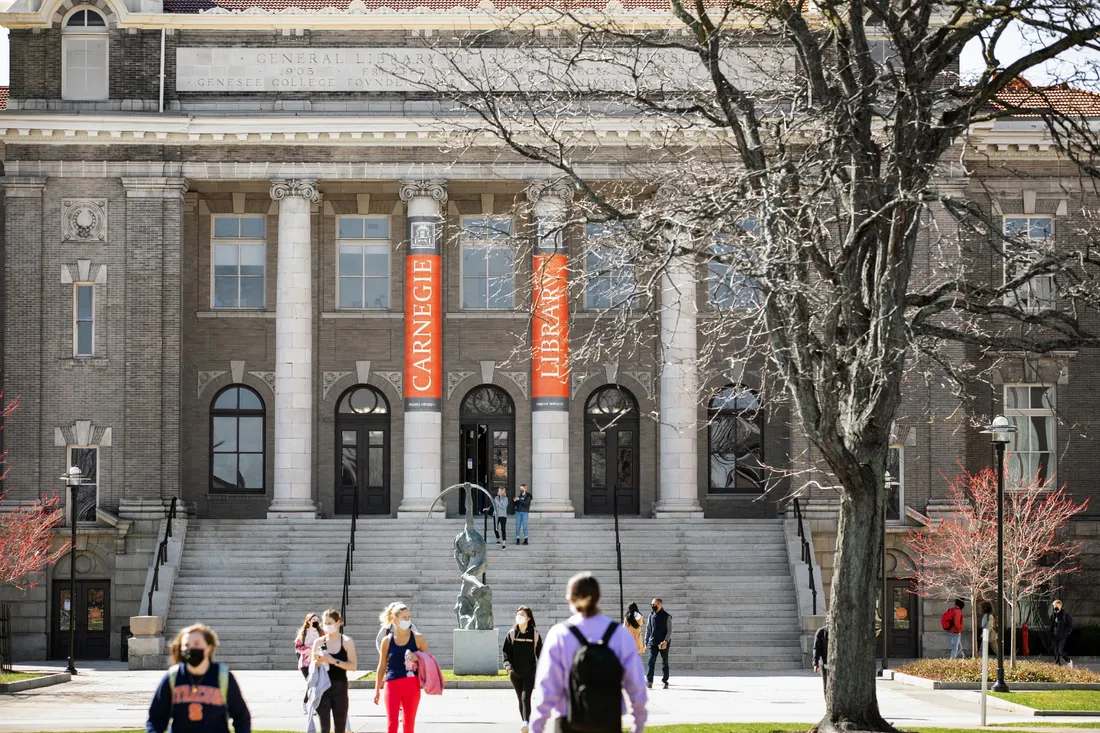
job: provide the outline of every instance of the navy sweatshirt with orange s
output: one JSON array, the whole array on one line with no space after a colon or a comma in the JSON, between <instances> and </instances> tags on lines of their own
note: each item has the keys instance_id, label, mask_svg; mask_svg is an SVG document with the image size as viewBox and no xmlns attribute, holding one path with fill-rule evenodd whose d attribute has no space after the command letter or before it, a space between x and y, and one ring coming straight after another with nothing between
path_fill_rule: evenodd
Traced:
<instances>
[{"instance_id":1,"label":"navy sweatshirt with orange s","mask_svg":"<svg viewBox=\"0 0 1100 733\"><path fill-rule=\"evenodd\" d=\"M165 733L171 723L172 733L229 733L229 718L232 718L235 733L251 733L251 722L250 713L234 677L229 672L224 694L219 676L219 664L212 663L206 673L200 677L190 675L182 664L176 668L174 689L170 674L165 674L151 702L145 733Z\"/></svg>"}]
</instances>

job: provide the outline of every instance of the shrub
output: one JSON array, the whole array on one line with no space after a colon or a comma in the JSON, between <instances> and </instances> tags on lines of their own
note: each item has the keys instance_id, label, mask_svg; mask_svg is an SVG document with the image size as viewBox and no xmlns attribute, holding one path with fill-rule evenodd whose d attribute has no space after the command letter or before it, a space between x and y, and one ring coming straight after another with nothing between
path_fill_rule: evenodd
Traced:
<instances>
[{"instance_id":1,"label":"shrub","mask_svg":"<svg viewBox=\"0 0 1100 733\"><path fill-rule=\"evenodd\" d=\"M981 659L961 659L951 660L950 659L922 659L898 667L896 671L918 677L948 682L981 682ZM1015 668L1009 668L1006 663L1005 676L1007 682L1055 682L1100 683L1100 674L1087 669L1062 667L1051 663L1018 660ZM990 679L995 679L996 675L995 657L990 657Z\"/></svg>"}]
</instances>

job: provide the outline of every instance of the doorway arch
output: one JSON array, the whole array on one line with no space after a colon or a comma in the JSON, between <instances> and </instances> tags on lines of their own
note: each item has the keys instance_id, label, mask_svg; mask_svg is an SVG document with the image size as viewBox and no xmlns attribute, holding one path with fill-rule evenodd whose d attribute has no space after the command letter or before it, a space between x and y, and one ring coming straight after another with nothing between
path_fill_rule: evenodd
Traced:
<instances>
[{"instance_id":1,"label":"doorway arch","mask_svg":"<svg viewBox=\"0 0 1100 733\"><path fill-rule=\"evenodd\" d=\"M335 514L353 514L358 499L358 514L390 515L390 406L383 394L373 386L357 385L345 391L337 402L336 415L336 461Z\"/></svg>"},{"instance_id":2,"label":"doorway arch","mask_svg":"<svg viewBox=\"0 0 1100 733\"><path fill-rule=\"evenodd\" d=\"M462 400L460 408L460 479L483 486L495 496L500 487L504 487L510 500L514 495L515 432L515 405L509 394L499 386L484 384L469 391ZM479 513L488 506L488 498L478 492L473 510ZM464 516L467 510L464 494L460 493L459 513Z\"/></svg>"},{"instance_id":3,"label":"doorway arch","mask_svg":"<svg viewBox=\"0 0 1100 733\"><path fill-rule=\"evenodd\" d=\"M638 403L633 394L621 385L609 384L599 388L591 394L585 404L584 468L585 483L585 514L612 514L617 500L619 514L638 514L640 510L639 430L640 426Z\"/></svg>"}]
</instances>

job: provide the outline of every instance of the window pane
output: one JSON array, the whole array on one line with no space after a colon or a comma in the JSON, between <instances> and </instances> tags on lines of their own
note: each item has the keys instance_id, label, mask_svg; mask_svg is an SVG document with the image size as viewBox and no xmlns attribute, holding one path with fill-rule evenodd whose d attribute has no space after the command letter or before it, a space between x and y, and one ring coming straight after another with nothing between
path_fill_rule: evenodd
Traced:
<instances>
[{"instance_id":1,"label":"window pane","mask_svg":"<svg viewBox=\"0 0 1100 733\"><path fill-rule=\"evenodd\" d=\"M69 602L70 598L69 593L69 589L66 587L60 591L59 596L58 616L60 623L60 629L62 633L67 633L71 623L69 615L71 606Z\"/></svg>"},{"instance_id":2,"label":"window pane","mask_svg":"<svg viewBox=\"0 0 1100 733\"><path fill-rule=\"evenodd\" d=\"M360 414L370 414L374 412L380 402L378 395L371 388L358 388L348 396L347 403L353 413Z\"/></svg>"},{"instance_id":3,"label":"window pane","mask_svg":"<svg viewBox=\"0 0 1100 733\"><path fill-rule=\"evenodd\" d=\"M228 490L237 489L237 453L214 453L212 457L212 468L214 483L213 489Z\"/></svg>"},{"instance_id":4,"label":"window pane","mask_svg":"<svg viewBox=\"0 0 1100 733\"><path fill-rule=\"evenodd\" d=\"M265 218L261 216L254 217L242 217L240 220L240 238L259 239L264 238L265 232Z\"/></svg>"},{"instance_id":5,"label":"window pane","mask_svg":"<svg viewBox=\"0 0 1100 733\"><path fill-rule=\"evenodd\" d=\"M339 249L339 259L338 266L340 276L363 275L363 247L352 245L341 245Z\"/></svg>"},{"instance_id":6,"label":"window pane","mask_svg":"<svg viewBox=\"0 0 1100 733\"><path fill-rule=\"evenodd\" d=\"M590 308L607 308L611 306L611 283L609 279L605 277L590 277L587 284L586 295L586 305Z\"/></svg>"},{"instance_id":7,"label":"window pane","mask_svg":"<svg viewBox=\"0 0 1100 733\"><path fill-rule=\"evenodd\" d=\"M363 300L364 307L371 308L389 308L389 283L388 278L373 277L363 278L364 295Z\"/></svg>"},{"instance_id":8,"label":"window pane","mask_svg":"<svg viewBox=\"0 0 1100 733\"><path fill-rule=\"evenodd\" d=\"M215 402L214 407L215 410L225 410L238 408L238 395L241 391L237 388L231 388L220 393Z\"/></svg>"},{"instance_id":9,"label":"window pane","mask_svg":"<svg viewBox=\"0 0 1100 733\"><path fill-rule=\"evenodd\" d=\"M239 219L235 217L218 217L214 219L214 237L218 238L227 237L237 237L239 233Z\"/></svg>"},{"instance_id":10,"label":"window pane","mask_svg":"<svg viewBox=\"0 0 1100 733\"><path fill-rule=\"evenodd\" d=\"M87 631L104 631L105 606L104 589L88 589L86 601L87 613Z\"/></svg>"},{"instance_id":11,"label":"window pane","mask_svg":"<svg viewBox=\"0 0 1100 733\"><path fill-rule=\"evenodd\" d=\"M97 486L94 484L89 484L85 483L79 487L77 491L76 514L77 521L82 522L93 522L97 520L96 512L97 500Z\"/></svg>"},{"instance_id":12,"label":"window pane","mask_svg":"<svg viewBox=\"0 0 1100 733\"><path fill-rule=\"evenodd\" d=\"M364 231L364 238L388 239L390 235L390 221L388 217L380 217L365 220Z\"/></svg>"},{"instance_id":13,"label":"window pane","mask_svg":"<svg viewBox=\"0 0 1100 733\"><path fill-rule=\"evenodd\" d=\"M252 490L261 490L264 488L263 481L263 454L251 453L243 453L239 455L239 476L240 488Z\"/></svg>"},{"instance_id":14,"label":"window pane","mask_svg":"<svg viewBox=\"0 0 1100 733\"><path fill-rule=\"evenodd\" d=\"M339 277L339 297L338 304L341 309L357 309L362 308L364 304L363 292L363 278L356 276L351 277Z\"/></svg>"},{"instance_id":15,"label":"window pane","mask_svg":"<svg viewBox=\"0 0 1100 733\"><path fill-rule=\"evenodd\" d=\"M70 466L75 466L80 469L84 482L94 484L98 482L98 468L97 464L98 456L98 448L73 448L70 453Z\"/></svg>"},{"instance_id":16,"label":"window pane","mask_svg":"<svg viewBox=\"0 0 1100 733\"><path fill-rule=\"evenodd\" d=\"M606 464L605 460L606 452L606 448L602 448L592 447L590 451L591 473L590 480L593 488L606 488Z\"/></svg>"},{"instance_id":17,"label":"window pane","mask_svg":"<svg viewBox=\"0 0 1100 733\"><path fill-rule=\"evenodd\" d=\"M363 273L372 276L383 276L388 277L389 273L389 259L388 248L384 246L368 246L362 248L364 252L364 258Z\"/></svg>"},{"instance_id":18,"label":"window pane","mask_svg":"<svg viewBox=\"0 0 1100 733\"><path fill-rule=\"evenodd\" d=\"M909 592L904 588L892 588L893 604L892 624L893 628L900 630L909 630L911 621L908 613L909 607Z\"/></svg>"},{"instance_id":19,"label":"window pane","mask_svg":"<svg viewBox=\"0 0 1100 733\"><path fill-rule=\"evenodd\" d=\"M370 487L379 487L383 486L383 449L380 447L368 447L368 466L367 485Z\"/></svg>"},{"instance_id":20,"label":"window pane","mask_svg":"<svg viewBox=\"0 0 1100 733\"><path fill-rule=\"evenodd\" d=\"M464 246L462 250L462 272L464 276L484 276L486 273L487 248L482 246Z\"/></svg>"},{"instance_id":21,"label":"window pane","mask_svg":"<svg viewBox=\"0 0 1100 733\"><path fill-rule=\"evenodd\" d=\"M351 430L349 431L341 431L341 444L344 446L353 446L357 445L357 438L358 434L357 431Z\"/></svg>"},{"instance_id":22,"label":"window pane","mask_svg":"<svg viewBox=\"0 0 1100 733\"><path fill-rule=\"evenodd\" d=\"M338 219L338 237L342 239L359 239L363 237L363 219L352 217L342 217Z\"/></svg>"},{"instance_id":23,"label":"window pane","mask_svg":"<svg viewBox=\"0 0 1100 733\"><path fill-rule=\"evenodd\" d=\"M357 487L358 481L358 471L357 448L353 446L344 446L341 451L341 486L346 487Z\"/></svg>"},{"instance_id":24,"label":"window pane","mask_svg":"<svg viewBox=\"0 0 1100 733\"><path fill-rule=\"evenodd\" d=\"M487 307L495 309L513 309L515 304L514 293L514 280L510 277L502 277L490 278L487 283Z\"/></svg>"},{"instance_id":25,"label":"window pane","mask_svg":"<svg viewBox=\"0 0 1100 733\"><path fill-rule=\"evenodd\" d=\"M265 245L240 245L240 274L243 276L263 276L265 269Z\"/></svg>"},{"instance_id":26,"label":"window pane","mask_svg":"<svg viewBox=\"0 0 1100 733\"><path fill-rule=\"evenodd\" d=\"M69 19L67 23L67 27L84 27L86 23L87 10L80 10L73 14Z\"/></svg>"},{"instance_id":27,"label":"window pane","mask_svg":"<svg viewBox=\"0 0 1100 733\"><path fill-rule=\"evenodd\" d=\"M264 443L263 426L263 417L241 417L239 420L239 432L240 450L243 452L262 452Z\"/></svg>"},{"instance_id":28,"label":"window pane","mask_svg":"<svg viewBox=\"0 0 1100 733\"><path fill-rule=\"evenodd\" d=\"M1026 387L1006 387L1005 394L1005 401L1006 409L1025 409L1028 405L1028 393Z\"/></svg>"},{"instance_id":29,"label":"window pane","mask_svg":"<svg viewBox=\"0 0 1100 733\"><path fill-rule=\"evenodd\" d=\"M93 356L93 324L89 321L81 321L76 324L77 336L77 345L76 356Z\"/></svg>"},{"instance_id":30,"label":"window pane","mask_svg":"<svg viewBox=\"0 0 1100 733\"><path fill-rule=\"evenodd\" d=\"M633 451L632 447L623 447L623 442L620 435L619 447L617 453L617 486L621 488L629 488L633 486Z\"/></svg>"},{"instance_id":31,"label":"window pane","mask_svg":"<svg viewBox=\"0 0 1100 733\"><path fill-rule=\"evenodd\" d=\"M375 431L371 430L368 435L368 444L372 446L381 446L384 442L384 431Z\"/></svg>"},{"instance_id":32,"label":"window pane","mask_svg":"<svg viewBox=\"0 0 1100 733\"><path fill-rule=\"evenodd\" d=\"M1054 409L1054 389L1047 387L1032 387L1030 390L1030 406L1034 409Z\"/></svg>"},{"instance_id":33,"label":"window pane","mask_svg":"<svg viewBox=\"0 0 1100 733\"><path fill-rule=\"evenodd\" d=\"M511 277L514 271L514 250L510 247L491 247L486 254L488 267L488 274L491 276L507 276Z\"/></svg>"},{"instance_id":34,"label":"window pane","mask_svg":"<svg viewBox=\"0 0 1100 733\"><path fill-rule=\"evenodd\" d=\"M213 417L213 424L212 449L215 453L233 453L238 450L237 441L237 418L233 417Z\"/></svg>"},{"instance_id":35,"label":"window pane","mask_svg":"<svg viewBox=\"0 0 1100 733\"><path fill-rule=\"evenodd\" d=\"M77 319L90 320L93 316L93 286L89 285L77 285Z\"/></svg>"},{"instance_id":36,"label":"window pane","mask_svg":"<svg viewBox=\"0 0 1100 733\"><path fill-rule=\"evenodd\" d=\"M488 299L486 290L487 286L487 282L484 278L466 277L463 280L463 308L486 308L488 303Z\"/></svg>"},{"instance_id":37,"label":"window pane","mask_svg":"<svg viewBox=\"0 0 1100 733\"><path fill-rule=\"evenodd\" d=\"M242 277L240 280L240 298L239 307L260 308L264 306L264 277Z\"/></svg>"},{"instance_id":38,"label":"window pane","mask_svg":"<svg viewBox=\"0 0 1100 733\"><path fill-rule=\"evenodd\" d=\"M1026 218L1020 218L1014 217L1005 219L1004 228L1005 235L1009 237L1015 237L1028 234L1028 223Z\"/></svg>"},{"instance_id":39,"label":"window pane","mask_svg":"<svg viewBox=\"0 0 1100 733\"><path fill-rule=\"evenodd\" d=\"M217 244L214 249L214 271L215 275L236 275L238 271L239 257L238 255L239 251L238 245L232 244Z\"/></svg>"},{"instance_id":40,"label":"window pane","mask_svg":"<svg viewBox=\"0 0 1100 733\"><path fill-rule=\"evenodd\" d=\"M1035 217L1030 219L1030 229L1029 234L1030 238L1036 240L1045 239L1049 239L1052 233L1052 219L1047 217Z\"/></svg>"},{"instance_id":41,"label":"window pane","mask_svg":"<svg viewBox=\"0 0 1100 733\"><path fill-rule=\"evenodd\" d=\"M242 410L262 410L263 406L262 402L257 394L250 389L241 387L236 389L239 396L239 408Z\"/></svg>"},{"instance_id":42,"label":"window pane","mask_svg":"<svg viewBox=\"0 0 1100 733\"><path fill-rule=\"evenodd\" d=\"M94 11L84 11L86 14L86 27L105 27L105 21L103 17Z\"/></svg>"}]
</instances>

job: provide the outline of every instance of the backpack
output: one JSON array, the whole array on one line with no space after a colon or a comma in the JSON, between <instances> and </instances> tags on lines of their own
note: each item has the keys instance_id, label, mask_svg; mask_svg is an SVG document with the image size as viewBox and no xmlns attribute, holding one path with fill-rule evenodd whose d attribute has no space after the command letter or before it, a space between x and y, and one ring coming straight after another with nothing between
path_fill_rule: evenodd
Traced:
<instances>
[{"instance_id":1,"label":"backpack","mask_svg":"<svg viewBox=\"0 0 1100 733\"><path fill-rule=\"evenodd\" d=\"M609 645L614 633L619 625L612 621L600 642L589 642L577 627L570 625L566 626L582 644L573 657L569 680L569 699L563 729L571 733L616 733L621 730L622 679L624 670L621 662Z\"/></svg>"},{"instance_id":2,"label":"backpack","mask_svg":"<svg viewBox=\"0 0 1100 733\"><path fill-rule=\"evenodd\" d=\"M227 664L219 663L211 663L218 668L218 685L221 693L227 721L229 718L228 699L229 691L229 668ZM168 676L170 692L170 697L174 700L174 692L177 685L177 678L185 663L181 662L180 664L172 666L168 671Z\"/></svg>"}]
</instances>

